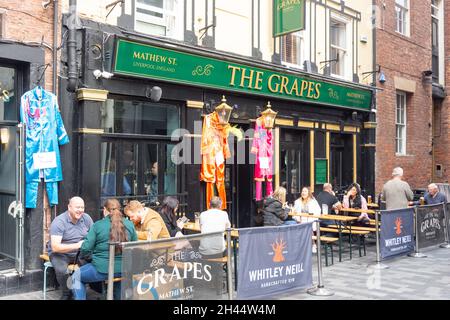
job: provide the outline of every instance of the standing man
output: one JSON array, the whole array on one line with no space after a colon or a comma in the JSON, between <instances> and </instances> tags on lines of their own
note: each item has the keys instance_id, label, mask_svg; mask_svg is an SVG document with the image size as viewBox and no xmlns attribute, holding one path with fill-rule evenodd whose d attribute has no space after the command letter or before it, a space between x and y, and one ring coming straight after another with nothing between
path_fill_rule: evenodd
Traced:
<instances>
[{"instance_id":1,"label":"standing man","mask_svg":"<svg viewBox=\"0 0 450 320\"><path fill-rule=\"evenodd\" d=\"M159 205L158 198L158 162L154 162L152 165L151 170L151 177L152 177L148 192L149 199L149 203Z\"/></svg>"},{"instance_id":2,"label":"standing man","mask_svg":"<svg viewBox=\"0 0 450 320\"><path fill-rule=\"evenodd\" d=\"M383 187L382 196L382 200L386 201L386 209L388 210L404 208L408 207L409 201L413 201L413 193L408 183L402 180L403 174L403 168L397 167L393 169L392 175L392 179L387 182Z\"/></svg>"},{"instance_id":3,"label":"standing man","mask_svg":"<svg viewBox=\"0 0 450 320\"><path fill-rule=\"evenodd\" d=\"M424 196L425 204L429 205L434 204L447 203L446 195L444 193L440 192L439 191L438 186L434 183L432 183L428 185L428 191Z\"/></svg>"},{"instance_id":4,"label":"standing man","mask_svg":"<svg viewBox=\"0 0 450 320\"><path fill-rule=\"evenodd\" d=\"M69 200L68 210L58 216L52 221L50 229L50 240L48 248L48 253L52 264L54 268L57 280L63 292L60 300L70 300L72 294L67 285L67 280L68 276L67 269L68 265L76 263L76 255L82 244L83 240L93 223L93 221L89 215L83 211L85 208L83 199L79 197L74 197Z\"/></svg>"}]
</instances>

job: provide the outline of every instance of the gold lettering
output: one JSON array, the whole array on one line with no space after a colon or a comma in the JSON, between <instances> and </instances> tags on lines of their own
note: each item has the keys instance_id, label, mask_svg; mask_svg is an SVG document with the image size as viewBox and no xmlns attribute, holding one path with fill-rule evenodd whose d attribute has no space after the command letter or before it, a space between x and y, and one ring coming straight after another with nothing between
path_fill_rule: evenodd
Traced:
<instances>
[{"instance_id":1,"label":"gold lettering","mask_svg":"<svg viewBox=\"0 0 450 320\"><path fill-rule=\"evenodd\" d=\"M322 84L318 83L315 85L316 95L314 97L316 100L320 98L320 89L321 85Z\"/></svg>"},{"instance_id":2,"label":"gold lettering","mask_svg":"<svg viewBox=\"0 0 450 320\"><path fill-rule=\"evenodd\" d=\"M308 86L308 82L304 80L302 80L300 92L300 96L303 97L304 93L304 92L307 88Z\"/></svg>"},{"instance_id":3,"label":"gold lettering","mask_svg":"<svg viewBox=\"0 0 450 320\"><path fill-rule=\"evenodd\" d=\"M279 83L276 83L275 86L275 90L272 86L272 80L273 78L277 78L279 82L280 78L280 76L276 74L273 74L269 77L268 82L268 88L271 92L275 93L278 92L279 88Z\"/></svg>"},{"instance_id":4,"label":"gold lettering","mask_svg":"<svg viewBox=\"0 0 450 320\"><path fill-rule=\"evenodd\" d=\"M289 83L289 79L287 77L283 76L282 79L280 91L280 93L283 93L283 91L288 94L290 93L288 93L287 84Z\"/></svg>"},{"instance_id":5,"label":"gold lettering","mask_svg":"<svg viewBox=\"0 0 450 320\"><path fill-rule=\"evenodd\" d=\"M242 68L241 78L240 87L244 87L244 83L247 79L249 81L247 87L251 89L252 87L252 82L253 78L254 70L250 69L250 75L247 76L246 73L247 69L246 68Z\"/></svg>"},{"instance_id":6,"label":"gold lettering","mask_svg":"<svg viewBox=\"0 0 450 320\"><path fill-rule=\"evenodd\" d=\"M290 94L291 96L295 89L295 93L298 97L300 94L298 88L298 79L295 79L295 80L291 89L291 90Z\"/></svg>"},{"instance_id":7,"label":"gold lettering","mask_svg":"<svg viewBox=\"0 0 450 320\"><path fill-rule=\"evenodd\" d=\"M259 71L257 71L256 74L255 85L255 89L260 90L262 89L262 77L264 73Z\"/></svg>"},{"instance_id":8,"label":"gold lettering","mask_svg":"<svg viewBox=\"0 0 450 320\"><path fill-rule=\"evenodd\" d=\"M314 82L309 82L308 87L308 91L307 98L311 98L313 97L312 93L314 89Z\"/></svg>"},{"instance_id":9,"label":"gold lettering","mask_svg":"<svg viewBox=\"0 0 450 320\"><path fill-rule=\"evenodd\" d=\"M233 66L229 65L228 68L228 69L232 69L232 71L230 83L231 86L235 86L235 80L236 70L240 71L240 68L238 67Z\"/></svg>"}]
</instances>

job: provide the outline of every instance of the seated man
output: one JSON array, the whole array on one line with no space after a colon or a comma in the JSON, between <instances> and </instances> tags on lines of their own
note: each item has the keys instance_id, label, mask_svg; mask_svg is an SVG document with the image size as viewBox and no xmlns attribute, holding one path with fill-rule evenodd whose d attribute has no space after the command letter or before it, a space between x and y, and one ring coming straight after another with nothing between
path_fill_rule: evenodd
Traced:
<instances>
[{"instance_id":1,"label":"seated man","mask_svg":"<svg viewBox=\"0 0 450 320\"><path fill-rule=\"evenodd\" d=\"M139 240L148 240L148 234L151 233L151 240L155 240L165 238L170 238L170 235L165 223L164 222L159 213L149 208L143 206L143 204L136 200L131 200L127 205L124 210L125 213L130 219L134 224Z\"/></svg>"},{"instance_id":2,"label":"seated man","mask_svg":"<svg viewBox=\"0 0 450 320\"><path fill-rule=\"evenodd\" d=\"M50 240L48 248L48 253L52 264L54 268L57 280L63 292L61 300L69 300L72 294L67 285L67 268L69 264L76 263L75 259L78 251L82 245L83 239L88 232L93 223L93 221L89 215L84 212L84 202L82 198L78 197L74 197L69 200L68 210L58 216L52 221L50 229Z\"/></svg>"},{"instance_id":3,"label":"seated man","mask_svg":"<svg viewBox=\"0 0 450 320\"><path fill-rule=\"evenodd\" d=\"M201 233L223 232L231 226L227 212L221 210L222 205L222 201L219 197L215 196L210 201L210 209L201 213L200 216L200 225ZM202 238L200 242L199 250L203 257L208 258L224 257L225 249L226 248L223 234L222 235Z\"/></svg>"},{"instance_id":4,"label":"seated man","mask_svg":"<svg viewBox=\"0 0 450 320\"><path fill-rule=\"evenodd\" d=\"M332 189L332 185L329 183L325 183L323 186L323 191L317 195L316 199L322 211L322 215L329 214L335 214L336 210L340 210L342 207L341 203L335 195ZM321 220L320 225L324 227L337 223L333 220Z\"/></svg>"}]
</instances>

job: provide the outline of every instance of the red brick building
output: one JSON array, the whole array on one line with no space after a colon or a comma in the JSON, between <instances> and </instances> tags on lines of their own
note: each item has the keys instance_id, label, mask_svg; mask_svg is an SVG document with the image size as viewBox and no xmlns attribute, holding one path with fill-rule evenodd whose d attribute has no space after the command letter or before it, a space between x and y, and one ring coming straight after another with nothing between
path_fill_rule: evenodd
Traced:
<instances>
[{"instance_id":1,"label":"red brick building","mask_svg":"<svg viewBox=\"0 0 450 320\"><path fill-rule=\"evenodd\" d=\"M449 151L448 147L450 142L450 115L449 111L450 105L450 99L449 97L450 89L450 8L448 4L440 11L433 13L433 23L438 25L438 33L435 37L433 42L438 44L438 50L435 50L438 54L439 59L435 59L440 62L433 66L433 71L439 75L434 78L433 89L433 111L434 161L434 176L433 180L437 182L449 183L450 179L450 166Z\"/></svg>"},{"instance_id":2,"label":"red brick building","mask_svg":"<svg viewBox=\"0 0 450 320\"><path fill-rule=\"evenodd\" d=\"M433 108L431 72L432 68L432 49L431 36L432 32L431 17L431 0L418 1L404 0L376 0L378 14L376 33L376 62L380 67L381 72L377 76L376 84L380 89L377 94L376 101L377 110L376 163L376 192L381 192L383 184L391 178L392 169L397 166L404 168L405 180L409 182L412 188L425 188L432 180L433 152L432 140L433 136ZM436 149L436 158L438 153Z\"/></svg>"},{"instance_id":3,"label":"red brick building","mask_svg":"<svg viewBox=\"0 0 450 320\"><path fill-rule=\"evenodd\" d=\"M57 83L53 66L58 64L53 61L60 61L53 55L59 52L55 49L61 44L61 1L24 0L0 0L0 125L1 153L0 160L3 168L0 173L0 271L11 270L14 266L22 277L16 281L17 273L9 274L15 282L5 286L5 275L0 276L0 296L20 290L36 289L41 287L42 271L42 262L37 258L42 252L46 239L42 236L48 228L50 220L50 211L44 203L43 193L40 189L38 193L37 208L27 214L18 212L14 217L8 214L8 206L15 201L23 201L20 195L24 180L18 173L15 165L19 163L15 152L19 145L18 130L20 98L23 94L39 85L48 91L56 93L54 82ZM58 37L54 38L54 27L58 30ZM20 188L17 184L20 180L22 184Z\"/></svg>"}]
</instances>

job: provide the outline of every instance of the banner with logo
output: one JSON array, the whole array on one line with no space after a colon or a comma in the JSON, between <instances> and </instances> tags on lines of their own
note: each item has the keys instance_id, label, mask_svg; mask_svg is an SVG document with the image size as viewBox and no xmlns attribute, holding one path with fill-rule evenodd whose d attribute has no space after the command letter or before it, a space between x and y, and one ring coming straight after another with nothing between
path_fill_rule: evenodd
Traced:
<instances>
[{"instance_id":1,"label":"banner with logo","mask_svg":"<svg viewBox=\"0 0 450 320\"><path fill-rule=\"evenodd\" d=\"M273 0L273 36L276 37L289 33L305 29L305 18L306 0Z\"/></svg>"},{"instance_id":2,"label":"banner with logo","mask_svg":"<svg viewBox=\"0 0 450 320\"><path fill-rule=\"evenodd\" d=\"M263 227L244 229L239 229L239 241L238 280L237 299L248 299L263 296L274 296L295 288L312 287L312 223L304 223L295 225L275 227Z\"/></svg>"},{"instance_id":3,"label":"banner with logo","mask_svg":"<svg viewBox=\"0 0 450 320\"><path fill-rule=\"evenodd\" d=\"M417 207L418 240L418 244L420 248L425 248L427 247L441 244L445 242L445 230L444 226L445 220L444 207L441 203L436 205L432 205L422 206Z\"/></svg>"},{"instance_id":4,"label":"banner with logo","mask_svg":"<svg viewBox=\"0 0 450 320\"><path fill-rule=\"evenodd\" d=\"M222 263L210 255L222 253L213 251L221 248L220 242L224 242L224 233L213 233L166 239L148 242L144 241L125 243L122 252L122 275L121 296L122 300L202 300L227 299L227 294L225 290L226 276Z\"/></svg>"},{"instance_id":5,"label":"banner with logo","mask_svg":"<svg viewBox=\"0 0 450 320\"><path fill-rule=\"evenodd\" d=\"M381 258L385 259L390 257L408 253L414 250L415 246L414 235L414 208L406 208L395 210L381 211L380 245L380 250Z\"/></svg>"}]
</instances>

